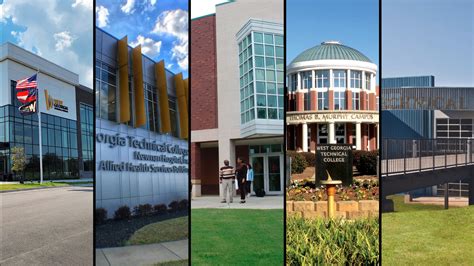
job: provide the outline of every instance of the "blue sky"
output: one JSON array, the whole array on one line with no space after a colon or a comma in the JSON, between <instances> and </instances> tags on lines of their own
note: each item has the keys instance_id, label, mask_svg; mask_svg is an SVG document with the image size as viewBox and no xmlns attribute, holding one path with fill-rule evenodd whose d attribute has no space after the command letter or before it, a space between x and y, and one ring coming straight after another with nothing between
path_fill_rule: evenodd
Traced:
<instances>
[{"instance_id":1,"label":"blue sky","mask_svg":"<svg viewBox=\"0 0 474 266\"><path fill-rule=\"evenodd\" d=\"M215 6L218 4L228 2L228 0L191 0L191 18L193 19L199 17L205 16L216 12L216 10Z\"/></svg>"},{"instance_id":2,"label":"blue sky","mask_svg":"<svg viewBox=\"0 0 474 266\"><path fill-rule=\"evenodd\" d=\"M286 23L287 57L287 65L300 53L307 49L320 44L321 42L329 40L337 40L346 45L358 50L368 57L373 62L379 66L379 13L378 0L363 0L359 1L347 0L292 0L286 2L287 19Z\"/></svg>"},{"instance_id":3,"label":"blue sky","mask_svg":"<svg viewBox=\"0 0 474 266\"><path fill-rule=\"evenodd\" d=\"M183 72L184 77L188 76L188 0L148 0L144 1L126 0L119 1L113 0L96 0L96 25L117 38L121 38L127 35L129 44L133 47L141 43L142 47L142 52L157 62L164 59L166 67L175 73Z\"/></svg>"},{"instance_id":4,"label":"blue sky","mask_svg":"<svg viewBox=\"0 0 474 266\"><path fill-rule=\"evenodd\" d=\"M93 49L93 33L92 29L93 21L92 0L43 0L39 1L23 0L0 0L0 26L1 30L0 43L10 42L15 44L39 55L50 61L79 74L79 82L84 85L92 89Z\"/></svg>"},{"instance_id":5,"label":"blue sky","mask_svg":"<svg viewBox=\"0 0 474 266\"><path fill-rule=\"evenodd\" d=\"M382 6L382 71L384 77L424 75L434 75L436 86L474 86L474 2L470 0L420 0L416 1L398 0L384 0Z\"/></svg>"}]
</instances>

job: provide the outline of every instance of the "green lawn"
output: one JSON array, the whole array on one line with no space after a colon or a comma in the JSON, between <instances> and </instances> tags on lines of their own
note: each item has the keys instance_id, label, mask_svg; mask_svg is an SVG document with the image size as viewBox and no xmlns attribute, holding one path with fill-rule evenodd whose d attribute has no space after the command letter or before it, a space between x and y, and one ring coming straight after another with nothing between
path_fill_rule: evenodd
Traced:
<instances>
[{"instance_id":1,"label":"green lawn","mask_svg":"<svg viewBox=\"0 0 474 266\"><path fill-rule=\"evenodd\" d=\"M188 222L189 218L186 216L184 217L176 218L168 220L147 225L135 232L127 242L127 245L133 245L150 244L171 241L186 239L188 238Z\"/></svg>"},{"instance_id":2,"label":"green lawn","mask_svg":"<svg viewBox=\"0 0 474 266\"><path fill-rule=\"evenodd\" d=\"M443 206L438 206L415 204L404 204L402 196L390 197L394 200L395 208L395 212L391 213L384 213L382 216L382 261L384 265L474 265L474 251L473 247L474 239L474 206L453 208L444 211Z\"/></svg>"},{"instance_id":3,"label":"green lawn","mask_svg":"<svg viewBox=\"0 0 474 266\"><path fill-rule=\"evenodd\" d=\"M176 261L172 261L161 263L156 264L153 266L187 266L189 265L188 260L180 260Z\"/></svg>"},{"instance_id":4,"label":"green lawn","mask_svg":"<svg viewBox=\"0 0 474 266\"><path fill-rule=\"evenodd\" d=\"M66 183L48 182L43 182L42 184L36 183L16 184L0 184L0 191L5 190L18 190L34 188L45 187L51 187L64 186L68 186L72 184L70 183Z\"/></svg>"},{"instance_id":5,"label":"green lawn","mask_svg":"<svg viewBox=\"0 0 474 266\"><path fill-rule=\"evenodd\" d=\"M261 210L239 209L193 209L191 213L191 261L192 265L283 265L284 258L283 239L284 235L283 222L283 210Z\"/></svg>"}]
</instances>

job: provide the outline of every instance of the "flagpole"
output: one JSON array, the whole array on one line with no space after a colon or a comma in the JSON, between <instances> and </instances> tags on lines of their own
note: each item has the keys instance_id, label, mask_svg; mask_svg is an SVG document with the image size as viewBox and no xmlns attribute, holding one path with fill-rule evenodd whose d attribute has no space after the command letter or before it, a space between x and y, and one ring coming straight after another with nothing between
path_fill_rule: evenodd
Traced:
<instances>
[{"instance_id":1,"label":"flagpole","mask_svg":"<svg viewBox=\"0 0 474 266\"><path fill-rule=\"evenodd\" d=\"M36 101L37 107L38 120L39 130L39 145L40 173L40 184L44 183L43 182L43 164L42 145L42 131L41 124L42 126L41 119L41 115L39 102L40 96L39 77L40 70L38 68L37 73L37 81L36 79L37 85L37 92L38 92Z\"/></svg>"}]
</instances>

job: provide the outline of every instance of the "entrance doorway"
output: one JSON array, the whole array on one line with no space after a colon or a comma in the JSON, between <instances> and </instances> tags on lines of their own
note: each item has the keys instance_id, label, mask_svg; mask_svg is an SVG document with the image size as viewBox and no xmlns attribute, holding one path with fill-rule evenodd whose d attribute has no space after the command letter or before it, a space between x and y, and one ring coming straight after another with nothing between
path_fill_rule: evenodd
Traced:
<instances>
[{"instance_id":1,"label":"entrance doorway","mask_svg":"<svg viewBox=\"0 0 474 266\"><path fill-rule=\"evenodd\" d=\"M252 166L254 173L254 179L251 190L253 192L263 188L267 195L279 195L283 193L283 158L282 154L278 153L270 153L266 154L255 154L250 157L250 162Z\"/></svg>"},{"instance_id":2,"label":"entrance doorway","mask_svg":"<svg viewBox=\"0 0 474 266\"><path fill-rule=\"evenodd\" d=\"M5 181L7 176L6 177L7 172L6 174L7 169L6 164L6 157L0 157L0 180Z\"/></svg>"}]
</instances>

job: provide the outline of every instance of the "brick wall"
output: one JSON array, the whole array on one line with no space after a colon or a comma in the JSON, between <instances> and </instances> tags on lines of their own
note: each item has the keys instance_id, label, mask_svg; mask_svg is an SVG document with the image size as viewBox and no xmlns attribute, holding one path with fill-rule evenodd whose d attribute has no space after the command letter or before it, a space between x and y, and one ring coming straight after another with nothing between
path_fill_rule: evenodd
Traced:
<instances>
[{"instance_id":1,"label":"brick wall","mask_svg":"<svg viewBox=\"0 0 474 266\"><path fill-rule=\"evenodd\" d=\"M346 219L352 219L374 217L378 217L379 213L379 201L375 200L363 200L359 201L336 201L336 209L335 216ZM316 202L308 201L286 201L286 210L288 215L298 215L308 219L317 218L322 218L327 217L327 201L320 201Z\"/></svg>"},{"instance_id":2,"label":"brick wall","mask_svg":"<svg viewBox=\"0 0 474 266\"><path fill-rule=\"evenodd\" d=\"M191 61L191 98L191 130L209 129L218 127L217 116L217 81L216 48L216 19L214 15L192 20L191 21L191 42L192 46Z\"/></svg>"}]
</instances>

